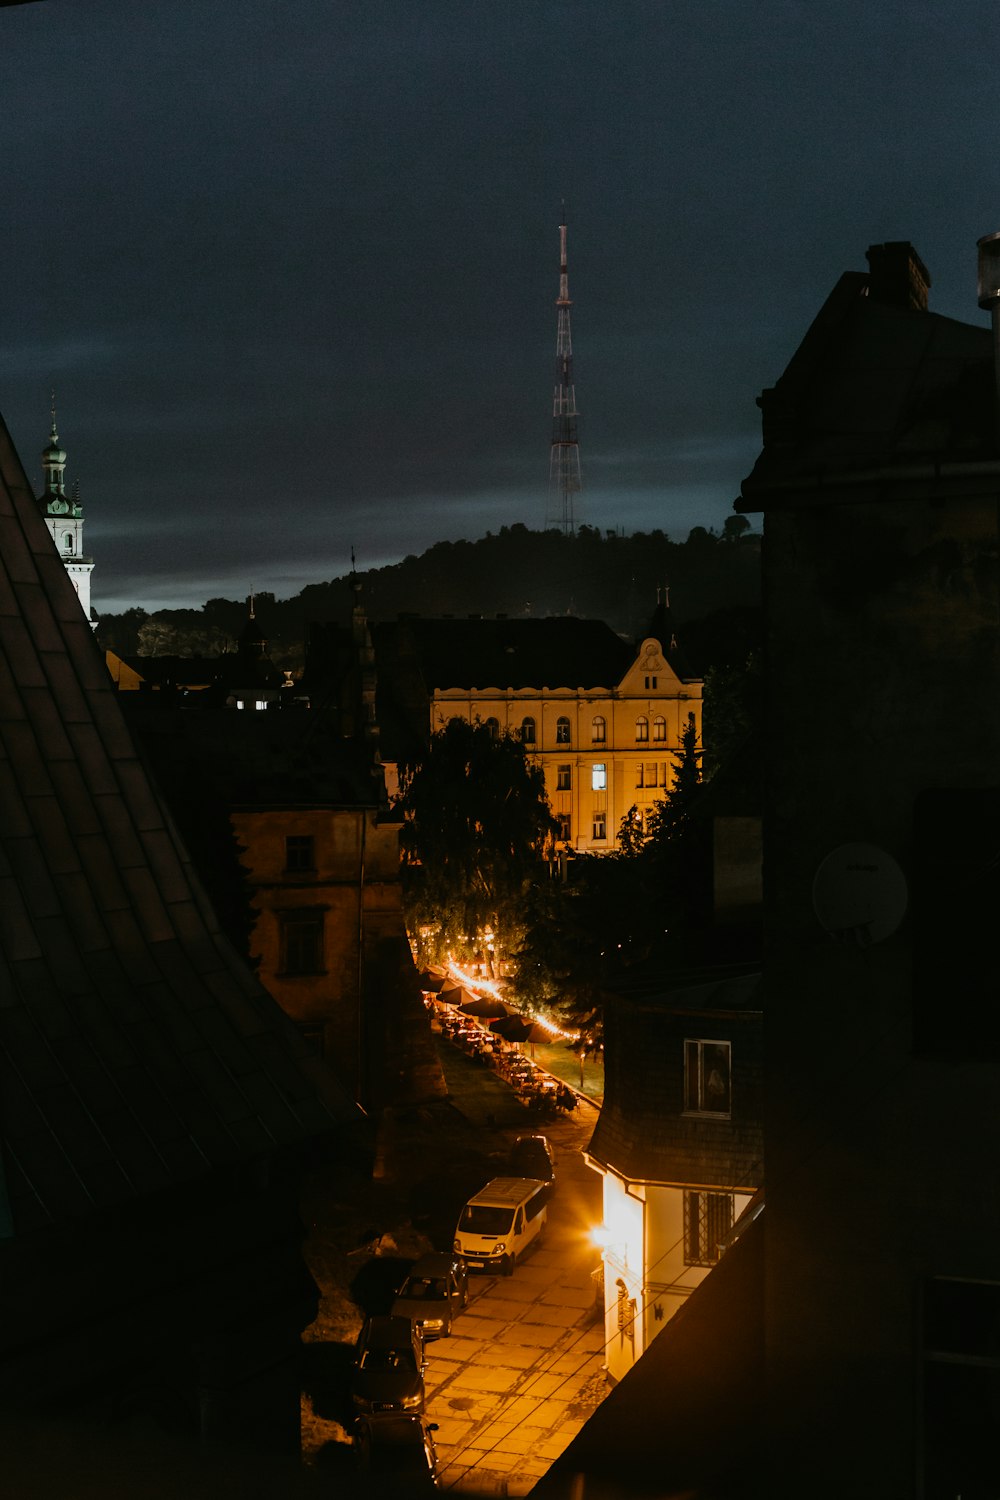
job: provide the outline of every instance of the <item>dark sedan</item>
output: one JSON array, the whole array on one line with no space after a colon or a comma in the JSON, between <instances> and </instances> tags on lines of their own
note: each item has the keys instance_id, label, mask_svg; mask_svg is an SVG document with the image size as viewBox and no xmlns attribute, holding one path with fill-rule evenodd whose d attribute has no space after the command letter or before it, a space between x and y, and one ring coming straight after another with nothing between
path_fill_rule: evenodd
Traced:
<instances>
[{"instance_id":1,"label":"dark sedan","mask_svg":"<svg viewBox=\"0 0 1000 1500\"><path fill-rule=\"evenodd\" d=\"M355 1413L404 1412L423 1413L425 1398L423 1373L425 1367L422 1336L410 1319L396 1316L376 1316L367 1319L357 1340L351 1374L351 1397Z\"/></svg>"},{"instance_id":2,"label":"dark sedan","mask_svg":"<svg viewBox=\"0 0 1000 1500\"><path fill-rule=\"evenodd\" d=\"M438 1461L432 1435L438 1424L428 1422L419 1414L387 1413L359 1418L355 1426L354 1445L360 1469L366 1479L366 1493L379 1497L385 1496L395 1500L415 1500L419 1497L432 1495L437 1486Z\"/></svg>"},{"instance_id":3,"label":"dark sedan","mask_svg":"<svg viewBox=\"0 0 1000 1500\"><path fill-rule=\"evenodd\" d=\"M401 1286L392 1307L393 1315L410 1318L420 1329L425 1340L450 1335L453 1317L468 1304L468 1272L464 1259L455 1252L435 1253L422 1256L414 1265Z\"/></svg>"}]
</instances>

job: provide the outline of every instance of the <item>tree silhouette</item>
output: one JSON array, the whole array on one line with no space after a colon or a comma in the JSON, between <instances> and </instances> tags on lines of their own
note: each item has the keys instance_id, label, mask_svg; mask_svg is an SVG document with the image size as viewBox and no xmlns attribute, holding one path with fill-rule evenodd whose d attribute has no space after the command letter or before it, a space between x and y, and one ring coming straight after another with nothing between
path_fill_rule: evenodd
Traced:
<instances>
[{"instance_id":1,"label":"tree silhouette","mask_svg":"<svg viewBox=\"0 0 1000 1500\"><path fill-rule=\"evenodd\" d=\"M488 726L455 718L434 734L421 761L401 766L399 806L406 818L401 838L404 898L408 923L423 962L434 961L449 952L466 960L481 956L494 975L523 929L528 890L544 871L542 856L546 843L559 827L548 809L542 770L528 762L522 742L509 735L494 735Z\"/></svg>"}]
</instances>

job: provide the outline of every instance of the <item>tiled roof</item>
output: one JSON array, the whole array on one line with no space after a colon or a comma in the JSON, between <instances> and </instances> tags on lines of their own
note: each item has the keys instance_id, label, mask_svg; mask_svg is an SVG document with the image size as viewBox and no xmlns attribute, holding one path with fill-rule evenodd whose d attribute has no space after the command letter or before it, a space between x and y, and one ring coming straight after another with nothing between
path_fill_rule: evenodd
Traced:
<instances>
[{"instance_id":1,"label":"tiled roof","mask_svg":"<svg viewBox=\"0 0 1000 1500\"><path fill-rule=\"evenodd\" d=\"M204 1175L213 1169L322 1132L354 1112L325 1068L309 1056L293 1027L224 941L183 849L137 755L99 649L34 499L6 429L0 422L0 1132L12 1231L20 1235Z\"/></svg>"},{"instance_id":2,"label":"tiled roof","mask_svg":"<svg viewBox=\"0 0 1000 1500\"><path fill-rule=\"evenodd\" d=\"M593 1157L630 1180L755 1189L763 1177L763 1029L758 997L760 973L702 975L695 973L634 981L628 991L609 996L604 1008L605 1054L605 1100L588 1150ZM684 1040L708 1039L732 1043L732 1118L690 1115L685 1112Z\"/></svg>"},{"instance_id":3,"label":"tiled roof","mask_svg":"<svg viewBox=\"0 0 1000 1500\"><path fill-rule=\"evenodd\" d=\"M414 618L392 623L372 624L377 663L381 664L389 635L400 634L409 638L428 691L451 688L615 688L635 658L635 648L603 622L572 617L532 618Z\"/></svg>"}]
</instances>

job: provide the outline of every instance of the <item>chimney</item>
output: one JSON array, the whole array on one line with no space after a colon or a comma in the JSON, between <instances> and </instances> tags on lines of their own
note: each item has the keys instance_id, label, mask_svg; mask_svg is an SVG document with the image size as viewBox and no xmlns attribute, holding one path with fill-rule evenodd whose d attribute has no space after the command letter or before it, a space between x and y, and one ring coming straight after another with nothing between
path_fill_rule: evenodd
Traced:
<instances>
[{"instance_id":1,"label":"chimney","mask_svg":"<svg viewBox=\"0 0 1000 1500\"><path fill-rule=\"evenodd\" d=\"M928 307L928 294L931 283L930 274L912 245L906 241L894 241L869 247L865 255L869 265L869 296L882 303L909 310L926 311Z\"/></svg>"}]
</instances>

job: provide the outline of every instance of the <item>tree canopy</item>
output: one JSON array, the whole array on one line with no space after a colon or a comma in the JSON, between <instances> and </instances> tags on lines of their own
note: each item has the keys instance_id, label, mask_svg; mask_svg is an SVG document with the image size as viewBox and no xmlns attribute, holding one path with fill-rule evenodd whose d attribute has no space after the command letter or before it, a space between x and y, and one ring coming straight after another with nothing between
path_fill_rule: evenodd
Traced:
<instances>
[{"instance_id":1,"label":"tree canopy","mask_svg":"<svg viewBox=\"0 0 1000 1500\"><path fill-rule=\"evenodd\" d=\"M399 807L406 816L401 838L404 895L408 925L417 939L421 961L431 961L449 951L468 960L480 953L492 971L523 927L526 892L539 875L544 847L557 829L545 796L543 772L528 761L522 742L509 735L495 736L488 726L455 718L434 734L420 762L401 766ZM491 932L492 953L484 937Z\"/></svg>"}]
</instances>

